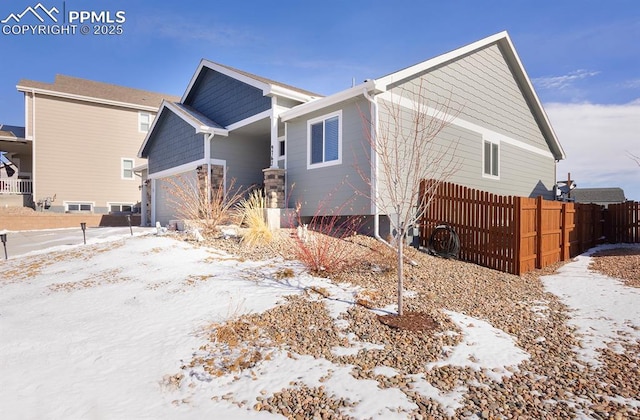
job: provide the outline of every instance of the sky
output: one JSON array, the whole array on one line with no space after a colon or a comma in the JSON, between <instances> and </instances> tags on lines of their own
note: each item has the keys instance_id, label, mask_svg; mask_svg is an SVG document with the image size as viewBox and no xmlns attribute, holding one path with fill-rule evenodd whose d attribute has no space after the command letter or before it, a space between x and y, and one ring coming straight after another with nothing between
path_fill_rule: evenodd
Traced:
<instances>
[{"instance_id":1,"label":"sky","mask_svg":"<svg viewBox=\"0 0 640 420\"><path fill-rule=\"evenodd\" d=\"M352 306L359 287L309 275L298 262L278 260L254 261L236 258L222 251L137 229L132 238L127 228L88 229L87 246L83 246L76 228L45 232L67 243L16 255L14 251L3 267L14 275L0 278L0 332L0 389L13 391L0 393L0 406L7 418L134 418L179 419L208 418L279 419L283 416L250 410L257 398L267 398L294 383L326 388L326 393L357 404L343 407L341 412L354 418L405 419L418 405L397 387L382 387L377 380L353 377L353 366L303 354L268 343L242 343L237 346L206 344L213 324L232 321L245 314L258 314L284 302L284 296L301 295L312 301L320 296L303 292L312 287L324 289L331 299L321 299L340 334L349 344L330 348L336 356L386 348L374 337L370 340L353 333L342 315ZM587 270L591 259L587 253L562 267L556 274L541 278L547 290L557 295L569 307L567 323L575 327L582 344L577 350L580 362L601 367L599 349L619 349L640 339L640 332L634 325L640 317L639 291L617 280ZM460 329L441 332L448 335L461 335L460 341L424 367L426 372L442 365L482 371L487 378L482 383L501 382L532 356L518 346L518 339L484 320L449 310L443 312ZM379 365L372 368L374 375L395 376L412 383L415 394L433 399L449 416L457 413L472 386L479 386L472 375L451 389L442 388L440 380L433 384L422 374L409 374L391 366ZM257 348L267 357L241 372L221 370L219 377L210 374L198 363L189 363L195 356L233 358ZM544 323L553 312L546 301L520 302L525 309L529 304ZM577 418L591 418L578 407L586 399L568 392L557 401L577 407ZM629 407L638 407L639 400L620 396L616 399ZM295 276L284 280L276 277L283 269L291 269ZM395 310L395 304L374 312L385 313ZM212 306L211 296L219 297ZM596 395L603 402L609 397ZM180 372L183 380L174 380Z\"/></svg>"},{"instance_id":2,"label":"sky","mask_svg":"<svg viewBox=\"0 0 640 420\"><path fill-rule=\"evenodd\" d=\"M241 1L207 2L196 1L42 0L42 6L73 12L108 12L112 21L120 20L119 35L93 35L94 24L88 23L89 34L80 34L81 23L77 22L77 34L0 34L0 124L24 125L24 99L14 86L21 78L51 83L57 73L181 96L202 57L324 95L335 93L369 78L377 78L505 30L509 34L567 156L558 165L558 178L565 179L569 172L579 187L622 187L628 199L640 200L640 166L631 157L640 155L640 3L636 0L548 0L356 1ZM4 0L0 5L0 20L38 4L37 0ZM31 16L25 16L21 23L39 23ZM109 27L98 23L98 31Z\"/></svg>"}]
</instances>

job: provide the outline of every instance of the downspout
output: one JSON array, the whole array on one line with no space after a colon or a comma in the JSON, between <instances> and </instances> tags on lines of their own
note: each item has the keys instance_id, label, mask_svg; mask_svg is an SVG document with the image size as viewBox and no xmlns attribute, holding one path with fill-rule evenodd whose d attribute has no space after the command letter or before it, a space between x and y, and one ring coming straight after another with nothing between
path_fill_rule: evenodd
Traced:
<instances>
[{"instance_id":1,"label":"downspout","mask_svg":"<svg viewBox=\"0 0 640 420\"><path fill-rule=\"evenodd\" d=\"M205 178L205 185L207 192L207 203L211 203L211 174L212 170L211 165L211 141L214 137L214 133L204 134L204 156L208 170L207 175Z\"/></svg>"},{"instance_id":2,"label":"downspout","mask_svg":"<svg viewBox=\"0 0 640 420\"><path fill-rule=\"evenodd\" d=\"M381 242L390 248L396 250L392 245L381 237L379 233L379 220L380 216L378 204L378 199L379 193L377 180L379 171L378 170L378 155L375 149L374 142L377 142L378 124L378 104L375 97L370 96L366 88L364 88L363 95L371 104L372 115L371 128L372 137L371 140L371 145L372 167L373 165L371 180L372 178L372 201L374 209L374 237ZM418 266L417 262L411 259L406 260L413 266ZM404 236L399 239L404 241ZM405 259L406 255L402 258Z\"/></svg>"},{"instance_id":3,"label":"downspout","mask_svg":"<svg viewBox=\"0 0 640 420\"><path fill-rule=\"evenodd\" d=\"M380 236L379 229L379 222L380 216L378 202L379 193L378 188L378 156L375 145L377 141L378 125L378 104L375 97L372 97L368 92L366 88L363 88L363 97L371 103L371 126L370 130L371 136L370 140L371 142L371 191L372 205L374 216L374 237L389 247L395 250L395 248Z\"/></svg>"},{"instance_id":4,"label":"downspout","mask_svg":"<svg viewBox=\"0 0 640 420\"><path fill-rule=\"evenodd\" d=\"M32 98L32 104L31 120L32 122L31 127L32 149L32 200L35 205L36 201L36 171L37 167L36 160L36 132L35 125L36 127L35 104L35 99L36 95L35 93L35 89L31 88Z\"/></svg>"}]
</instances>

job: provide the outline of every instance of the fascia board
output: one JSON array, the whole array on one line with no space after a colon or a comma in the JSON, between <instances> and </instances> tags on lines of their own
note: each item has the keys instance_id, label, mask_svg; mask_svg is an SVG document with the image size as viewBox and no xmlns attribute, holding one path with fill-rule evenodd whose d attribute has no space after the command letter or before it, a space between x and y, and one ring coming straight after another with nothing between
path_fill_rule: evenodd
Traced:
<instances>
[{"instance_id":1,"label":"fascia board","mask_svg":"<svg viewBox=\"0 0 640 420\"><path fill-rule=\"evenodd\" d=\"M503 31L496 34L441 55L378 79L376 80L387 90L391 84L408 79L418 74L478 50L494 43L498 45L506 56L516 74L516 78L523 84L526 96L530 99L534 106L534 113L539 119L542 130L546 138L550 139L551 143L550 147L555 158L559 160L566 158L565 153L556 135L540 101L519 57L515 48L507 32Z\"/></svg>"},{"instance_id":2,"label":"fascia board","mask_svg":"<svg viewBox=\"0 0 640 420\"><path fill-rule=\"evenodd\" d=\"M305 103L317 98L318 97L308 95L289 89L276 85L269 85L268 89L262 91L265 96L277 96L286 98L302 102L306 102Z\"/></svg>"},{"instance_id":3,"label":"fascia board","mask_svg":"<svg viewBox=\"0 0 640 420\"><path fill-rule=\"evenodd\" d=\"M506 31L504 31L475 42L449 52L406 68L378 79L379 82L386 87L393 83L410 78L417 74L447 62L465 55L478 49L482 48L503 38L508 36Z\"/></svg>"},{"instance_id":4,"label":"fascia board","mask_svg":"<svg viewBox=\"0 0 640 420\"><path fill-rule=\"evenodd\" d=\"M215 127L211 127L205 124L202 124L202 122L173 104L174 103L167 102L163 105L190 125L195 129L197 133L206 133L225 136L228 136L228 130Z\"/></svg>"},{"instance_id":5,"label":"fascia board","mask_svg":"<svg viewBox=\"0 0 640 420\"><path fill-rule=\"evenodd\" d=\"M262 90L263 92L269 90L269 85L232 70L226 67L217 64L206 59L202 59L197 69L192 77L186 90L182 97L180 102L184 103L186 99L202 70L205 67L225 75Z\"/></svg>"},{"instance_id":6,"label":"fascia board","mask_svg":"<svg viewBox=\"0 0 640 420\"><path fill-rule=\"evenodd\" d=\"M557 149L557 154L554 150L554 157L558 160L566 159L566 155L555 132L538 96L510 38L506 32L504 38L501 42L503 47L503 51L515 66L520 81L525 85L527 95L534 104L537 115L541 118L541 122L546 135L551 139Z\"/></svg>"},{"instance_id":7,"label":"fascia board","mask_svg":"<svg viewBox=\"0 0 640 420\"><path fill-rule=\"evenodd\" d=\"M227 127L228 131L233 131L250 124L263 119L271 117L271 109L259 113L247 118L232 124Z\"/></svg>"},{"instance_id":8,"label":"fascia board","mask_svg":"<svg viewBox=\"0 0 640 420\"><path fill-rule=\"evenodd\" d=\"M377 80L367 80L367 81L346 90L303 104L299 105L280 114L282 121L285 122L309 113L317 111L336 104L356 97L363 94L365 90L371 93L381 93L385 89L381 87Z\"/></svg>"},{"instance_id":9,"label":"fascia board","mask_svg":"<svg viewBox=\"0 0 640 420\"><path fill-rule=\"evenodd\" d=\"M167 109L172 112L195 129L197 133L206 133L224 136L228 136L228 130L211 127L201 124L201 122L195 119L190 115L184 112L172 103L165 100L164 99L153 122L145 137L136 157L143 158L142 154L155 128L157 122L160 118L163 111Z\"/></svg>"},{"instance_id":10,"label":"fascia board","mask_svg":"<svg viewBox=\"0 0 640 420\"><path fill-rule=\"evenodd\" d=\"M100 104L115 106L153 112L157 112L158 108L152 106L135 104L98 98L61 92L38 88L34 88L26 86L16 85L17 90L26 93L35 92L36 94L40 94L68 99Z\"/></svg>"}]
</instances>

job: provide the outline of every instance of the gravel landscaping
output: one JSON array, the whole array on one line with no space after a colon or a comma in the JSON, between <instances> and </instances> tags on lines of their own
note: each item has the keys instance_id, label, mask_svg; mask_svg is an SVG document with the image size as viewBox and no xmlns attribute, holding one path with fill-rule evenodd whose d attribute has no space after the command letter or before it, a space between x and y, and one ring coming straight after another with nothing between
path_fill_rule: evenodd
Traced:
<instances>
[{"instance_id":1,"label":"gravel landscaping","mask_svg":"<svg viewBox=\"0 0 640 420\"><path fill-rule=\"evenodd\" d=\"M599 355L600 365L594 366L579 360L574 349L581 347L580 336L568 325L569 311L558 297L545 291L539 276L553 273L560 265L518 276L510 275L468 263L430 256L412 249L407 250L408 257L418 264L405 264L405 311L422 314L431 321L431 327L420 331L391 327L384 324L370 308L383 308L396 303L396 282L393 253L371 238L356 236L348 239L356 257L348 269L332 277L333 284L347 283L360 287L350 310L336 323L330 315L328 303L333 298L330 290L307 290L306 294L288 298L286 303L260 314L246 315L224 325L212 325L209 342L203 343L211 355L244 342L243 351L225 366L212 368L227 373L246 369L269 355L267 349L284 348L295 354L326 358L334 363L354 366L351 376L376 380L380 389L395 388L408 395L419 408L412 413L413 418L576 418L640 418L640 343L626 343L602 350ZM496 381L490 370L442 365L427 366L437 360L460 340L460 335L442 333L459 330L447 314L449 310L483 320L514 337L518 346L531 356L509 374ZM346 418L339 409L351 402L329 395L323 387L312 388L292 382L289 387L258 402L234 401L239 405L250 405L256 410L265 410L292 418ZM594 259L593 269L626 280L628 285L638 287L640 252L637 248L617 249L598 254ZM285 232L283 237L266 246L245 247L235 238L213 240L206 244L248 260L257 260L290 255L294 243ZM441 405L417 392L419 376L445 394L454 395L461 387L467 391L456 412L445 412ZM343 346L348 335L376 345L375 349L364 349L354 354L336 354L332 349ZM199 365L207 366L206 358L194 358L184 371ZM388 368L391 373L380 372L380 366ZM287 273L281 273L282 280L286 282ZM234 332L224 336L225 330Z\"/></svg>"}]
</instances>

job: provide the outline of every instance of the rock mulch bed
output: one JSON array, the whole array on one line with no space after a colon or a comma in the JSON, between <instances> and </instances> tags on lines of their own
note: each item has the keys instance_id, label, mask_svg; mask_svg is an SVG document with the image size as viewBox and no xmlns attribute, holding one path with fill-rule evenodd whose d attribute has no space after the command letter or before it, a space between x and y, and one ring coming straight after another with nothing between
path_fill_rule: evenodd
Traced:
<instances>
[{"instance_id":1,"label":"rock mulch bed","mask_svg":"<svg viewBox=\"0 0 640 420\"><path fill-rule=\"evenodd\" d=\"M460 408L453 415L457 418L573 418L583 414L598 419L640 418L640 408L626 403L624 398L636 398L640 393L640 346L628 346L621 352L601 351L602 367L586 366L578 360L572 348L580 346L579 338L567 324L568 310L557 297L545 291L538 276L553 273L554 267L520 276L514 276L460 261L442 259L409 249L407 253L418 265L405 265L405 289L412 292L405 302L406 311L423 314L433 322L427 332L391 327L382 323L368 307L382 307L395 303L397 287L393 253L370 238L356 236L349 239L363 256L333 280L363 287L361 296L345 315L339 329L322 304L322 292L288 298L287 303L260 314L253 314L234 321L254 326L260 331L233 327L236 342L256 342L256 347L277 346L298 354L325 358L335 363L354 365L352 375L357 378L377 380L380 388L398 388L418 405L411 418L445 418L449 416L438 403L417 393L411 375L419 375L445 393L464 385L468 390ZM442 310L456 311L483 320L515 337L518 346L531 355L511 375L499 381L488 380L490 373L469 368L442 366L426 370L425 365L440 358L445 350L459 342L459 335L439 333L458 329ZM346 418L340 408L352 403L326 393L323 387L311 388L301 384L293 384L277 393L249 403L256 410L265 410L293 418ZM208 244L236 255L240 258L256 260L289 255L294 243L285 236L269 245L247 248L237 239L215 240ZM637 262L640 256L621 252L595 258L594 269L622 278L632 278L629 282L637 287ZM334 355L331 348L344 345L345 333L353 334L361 340L379 345L378 349L351 355ZM375 373L377 365L394 369L398 374L390 377ZM207 345L212 346L221 341L217 336ZM201 360L193 363L207 365Z\"/></svg>"},{"instance_id":2,"label":"rock mulch bed","mask_svg":"<svg viewBox=\"0 0 640 420\"><path fill-rule=\"evenodd\" d=\"M599 251L592 256L593 260L590 266L591 270L597 271L608 276L622 279L626 285L634 287L640 287L640 248L618 248L614 249Z\"/></svg>"}]
</instances>

